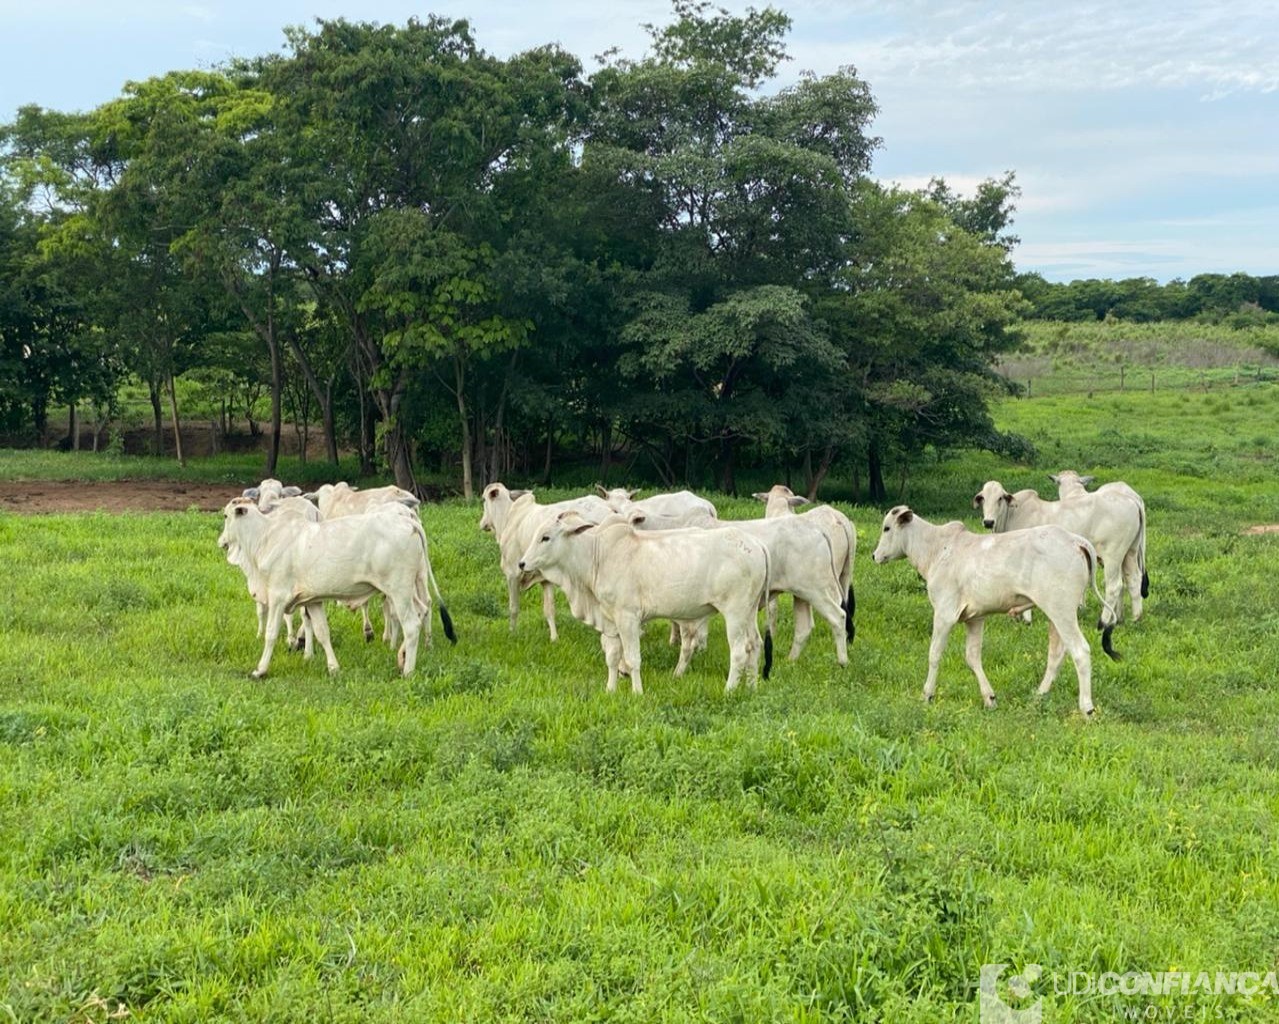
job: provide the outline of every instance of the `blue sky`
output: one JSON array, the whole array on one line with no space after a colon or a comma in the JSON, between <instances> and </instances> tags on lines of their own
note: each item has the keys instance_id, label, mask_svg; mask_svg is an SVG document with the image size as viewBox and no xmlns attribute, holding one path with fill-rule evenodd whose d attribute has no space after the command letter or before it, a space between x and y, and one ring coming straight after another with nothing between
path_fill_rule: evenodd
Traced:
<instances>
[{"instance_id":1,"label":"blue sky","mask_svg":"<svg viewBox=\"0 0 1279 1024\"><path fill-rule=\"evenodd\" d=\"M1279 273L1279 13L1274 4L1241 0L1189 3L1119 0L1115 2L859 0L774 0L794 21L782 83L792 82L803 68L823 73L850 63L869 84L881 109L872 130L885 141L875 160L875 176L915 188L940 175L962 192L981 180L1013 169L1023 190L1013 230L1023 240L1013 255L1020 270L1036 270L1050 279L1147 276L1163 281L1204 272ZM668 21L670 6L657 0L542 0L437 0L426 7L395 0L164 0L0 0L0 121L26 102L64 110L88 109L115 96L124 81L281 49L283 26L331 16L392 23L433 12L471 20L481 46L500 55L555 41L585 60L613 44L638 57L647 43L642 23ZM720 6L743 11L745 2L720 0Z\"/></svg>"}]
</instances>

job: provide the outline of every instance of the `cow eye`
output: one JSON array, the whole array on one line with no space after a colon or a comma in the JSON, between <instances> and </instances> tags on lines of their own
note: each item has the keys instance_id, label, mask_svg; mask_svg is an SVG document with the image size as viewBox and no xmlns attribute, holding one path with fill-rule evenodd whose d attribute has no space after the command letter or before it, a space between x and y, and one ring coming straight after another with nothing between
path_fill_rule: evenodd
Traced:
<instances>
[{"instance_id":1,"label":"cow eye","mask_svg":"<svg viewBox=\"0 0 1279 1024\"><path fill-rule=\"evenodd\" d=\"M549 535L545 535L541 538L541 542L549 542L550 538L550 536Z\"/></svg>"},{"instance_id":2,"label":"cow eye","mask_svg":"<svg viewBox=\"0 0 1279 1024\"><path fill-rule=\"evenodd\" d=\"M889 532L890 528L889 526L885 526L882 532Z\"/></svg>"}]
</instances>

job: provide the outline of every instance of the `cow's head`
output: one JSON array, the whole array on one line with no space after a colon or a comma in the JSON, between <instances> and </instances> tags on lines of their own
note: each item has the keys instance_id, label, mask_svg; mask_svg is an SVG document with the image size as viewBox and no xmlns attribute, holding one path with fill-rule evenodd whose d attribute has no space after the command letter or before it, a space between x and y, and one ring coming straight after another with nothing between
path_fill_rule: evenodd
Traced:
<instances>
[{"instance_id":1,"label":"cow's head","mask_svg":"<svg viewBox=\"0 0 1279 1024\"><path fill-rule=\"evenodd\" d=\"M916 519L913 511L904 504L893 508L885 516L878 544L872 556L877 565L906 556L906 542L902 532Z\"/></svg>"},{"instance_id":2,"label":"cow's head","mask_svg":"<svg viewBox=\"0 0 1279 1024\"><path fill-rule=\"evenodd\" d=\"M981 512L984 527L1001 533L1006 528L1008 512L1014 506L1014 497L1006 491L1002 484L997 481L992 480L986 482L973 499L973 507Z\"/></svg>"},{"instance_id":3,"label":"cow's head","mask_svg":"<svg viewBox=\"0 0 1279 1024\"><path fill-rule=\"evenodd\" d=\"M776 484L767 492L755 492L752 497L766 504L765 518L781 514L808 503L809 499L802 496L795 495L791 489L785 485Z\"/></svg>"},{"instance_id":4,"label":"cow's head","mask_svg":"<svg viewBox=\"0 0 1279 1024\"><path fill-rule=\"evenodd\" d=\"M246 496L240 496L230 500L224 508L224 525L217 542L219 547L224 551L228 552L228 560L231 560L233 545L238 545L240 532L239 525L244 518L257 511L254 500Z\"/></svg>"},{"instance_id":5,"label":"cow's head","mask_svg":"<svg viewBox=\"0 0 1279 1024\"><path fill-rule=\"evenodd\" d=\"M1058 486L1060 498L1064 498L1084 493L1087 485L1093 482L1095 477L1091 475L1081 475L1072 470L1063 470L1057 474L1049 474L1049 479Z\"/></svg>"},{"instance_id":6,"label":"cow's head","mask_svg":"<svg viewBox=\"0 0 1279 1024\"><path fill-rule=\"evenodd\" d=\"M594 529L596 524L586 519L576 512L571 510L562 513L535 536L519 561L518 568L524 573L538 573L561 564L569 551L569 546L588 531Z\"/></svg>"}]
</instances>

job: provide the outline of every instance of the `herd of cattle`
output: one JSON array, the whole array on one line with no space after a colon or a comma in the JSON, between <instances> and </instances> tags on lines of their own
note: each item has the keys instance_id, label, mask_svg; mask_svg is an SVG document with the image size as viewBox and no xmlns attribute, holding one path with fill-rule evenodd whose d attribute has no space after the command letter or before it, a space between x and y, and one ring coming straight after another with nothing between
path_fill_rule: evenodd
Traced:
<instances>
[{"instance_id":1,"label":"herd of cattle","mask_svg":"<svg viewBox=\"0 0 1279 1024\"><path fill-rule=\"evenodd\" d=\"M485 488L480 528L495 536L507 587L510 628L515 630L522 591L540 583L543 612L552 641L557 639L554 589L564 591L573 615L599 631L610 692L628 674L635 693L642 692L640 629L649 619L670 619L672 641L680 644L677 677L706 643L708 618L718 612L724 621L731 657L726 689L757 681L761 653L765 679L770 671L778 594L794 595L792 660L799 657L818 614L832 629L837 661L844 666L855 634L853 572L857 532L847 516L827 505L796 513L808 501L781 484L754 496L766 504L762 519L721 521L712 502L687 491L634 500L635 491L619 488L551 504L540 504L532 493L493 483ZM1087 491L1091 478L1068 470L1052 477L1059 487L1059 500L1045 500L1031 489L1009 494L998 481L988 481L973 500L991 534L972 534L959 521L935 526L902 505L885 515L874 562L906 557L925 580L934 615L924 698L932 699L945 642L956 623L966 625L966 657L988 707L996 701L981 660L984 617L998 613L1026 616L1037 606L1049 621L1048 664L1038 692L1048 692L1068 652L1077 670L1080 711L1092 714L1090 649L1076 616L1090 586L1101 602L1102 647L1114 659L1111 632L1122 617L1126 589L1135 621L1147 594L1145 506L1137 492L1122 482ZM324 604L334 600L363 613L366 640L373 637L367 602L379 594L384 604L384 635L405 675L413 672L421 638L430 644L432 604L437 600L444 634L455 643L457 637L434 576L415 495L396 487L360 490L339 482L308 494L267 479L227 504L219 543L229 562L241 568L257 610L264 650L252 676L265 675L281 630L310 657L318 639L331 672L337 670ZM1096 586L1097 567L1106 566L1104 595ZM757 616L767 608L766 629L761 638Z\"/></svg>"}]
</instances>

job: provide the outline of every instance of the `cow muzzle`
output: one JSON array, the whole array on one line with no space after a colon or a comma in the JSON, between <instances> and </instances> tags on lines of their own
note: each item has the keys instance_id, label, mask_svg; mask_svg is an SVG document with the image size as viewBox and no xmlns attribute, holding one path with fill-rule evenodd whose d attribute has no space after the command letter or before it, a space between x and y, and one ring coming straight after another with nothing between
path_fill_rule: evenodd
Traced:
<instances>
[{"instance_id":1,"label":"cow muzzle","mask_svg":"<svg viewBox=\"0 0 1279 1024\"><path fill-rule=\"evenodd\" d=\"M983 519L983 525L988 529L993 529L995 525L994 519Z\"/></svg>"}]
</instances>

